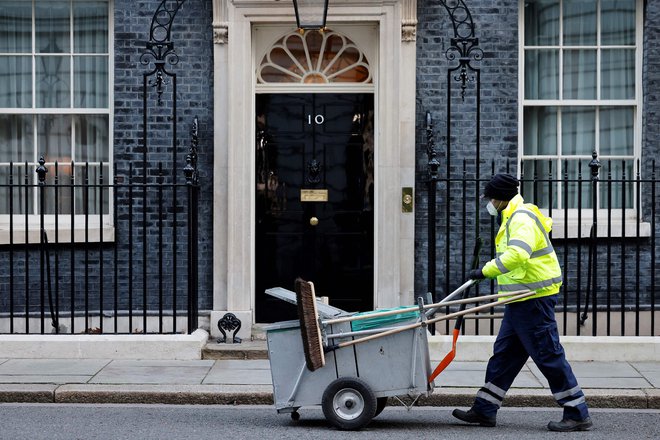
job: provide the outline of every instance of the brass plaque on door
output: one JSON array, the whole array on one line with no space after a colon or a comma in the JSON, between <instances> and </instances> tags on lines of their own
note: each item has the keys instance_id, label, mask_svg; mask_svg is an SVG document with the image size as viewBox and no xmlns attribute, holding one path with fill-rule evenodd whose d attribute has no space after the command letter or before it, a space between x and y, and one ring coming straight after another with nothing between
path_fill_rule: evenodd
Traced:
<instances>
[{"instance_id":1,"label":"brass plaque on door","mask_svg":"<svg viewBox=\"0 0 660 440\"><path fill-rule=\"evenodd\" d=\"M328 189L300 189L301 193L300 197L302 202L328 202Z\"/></svg>"}]
</instances>

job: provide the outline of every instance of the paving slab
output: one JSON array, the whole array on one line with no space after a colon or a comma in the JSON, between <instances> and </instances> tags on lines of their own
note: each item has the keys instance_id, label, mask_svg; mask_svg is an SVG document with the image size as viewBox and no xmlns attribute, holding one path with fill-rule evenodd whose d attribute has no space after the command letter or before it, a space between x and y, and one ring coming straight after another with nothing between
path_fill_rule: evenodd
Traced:
<instances>
[{"instance_id":1,"label":"paving slab","mask_svg":"<svg viewBox=\"0 0 660 440\"><path fill-rule=\"evenodd\" d=\"M478 371L482 372L482 376L485 372L487 367L487 362L472 362L456 361L452 361L447 367L445 371ZM439 364L441 360L431 360L431 364L432 370Z\"/></svg>"},{"instance_id":2,"label":"paving slab","mask_svg":"<svg viewBox=\"0 0 660 440\"><path fill-rule=\"evenodd\" d=\"M72 376L79 375L94 375L111 361L108 359L11 359L0 365L0 375L39 375L43 376L50 375L68 375Z\"/></svg>"},{"instance_id":3,"label":"paving slab","mask_svg":"<svg viewBox=\"0 0 660 440\"><path fill-rule=\"evenodd\" d=\"M656 388L660 388L660 370L658 371L642 372L642 376L654 387Z\"/></svg>"},{"instance_id":4,"label":"paving slab","mask_svg":"<svg viewBox=\"0 0 660 440\"><path fill-rule=\"evenodd\" d=\"M146 365L132 366L128 366L110 364L90 380L89 383L104 384L200 384L210 370L211 366L150 366Z\"/></svg>"},{"instance_id":5,"label":"paving slab","mask_svg":"<svg viewBox=\"0 0 660 440\"><path fill-rule=\"evenodd\" d=\"M213 360L114 360L107 366L126 367L183 367L181 368L190 367L211 367L215 364Z\"/></svg>"},{"instance_id":6,"label":"paving slab","mask_svg":"<svg viewBox=\"0 0 660 440\"><path fill-rule=\"evenodd\" d=\"M205 384L228 384L232 385L241 384L247 385L256 384L263 385L272 384L272 379L270 370L266 369L256 370L257 369L247 370L239 370L235 369L229 370L215 366L208 374L202 383Z\"/></svg>"},{"instance_id":7,"label":"paving slab","mask_svg":"<svg viewBox=\"0 0 660 440\"><path fill-rule=\"evenodd\" d=\"M0 365L7 361L9 359L0 359Z\"/></svg>"},{"instance_id":8,"label":"paving slab","mask_svg":"<svg viewBox=\"0 0 660 440\"><path fill-rule=\"evenodd\" d=\"M9 384L55 384L78 383L86 383L93 377L90 375L0 375L0 383Z\"/></svg>"},{"instance_id":9,"label":"paving slab","mask_svg":"<svg viewBox=\"0 0 660 440\"><path fill-rule=\"evenodd\" d=\"M468 371L456 371L444 370L435 380L436 386L447 387L481 387L484 382L484 375L482 372ZM544 386L528 371L521 371L511 387L524 388L541 388Z\"/></svg>"},{"instance_id":10,"label":"paving slab","mask_svg":"<svg viewBox=\"0 0 660 440\"><path fill-rule=\"evenodd\" d=\"M569 362L572 368L574 373L578 379L583 378L596 378L600 377L619 378L629 378L640 377L640 373L627 362Z\"/></svg>"},{"instance_id":11,"label":"paving slab","mask_svg":"<svg viewBox=\"0 0 660 440\"><path fill-rule=\"evenodd\" d=\"M639 389L652 388L651 384L645 379L640 377L638 378L604 378L584 377L582 378L578 378L578 382L582 389L590 388L613 389Z\"/></svg>"},{"instance_id":12,"label":"paving slab","mask_svg":"<svg viewBox=\"0 0 660 440\"><path fill-rule=\"evenodd\" d=\"M270 364L268 360L230 360L216 360L214 368L231 369L245 369L249 370L256 369L270 369Z\"/></svg>"},{"instance_id":13,"label":"paving slab","mask_svg":"<svg viewBox=\"0 0 660 440\"><path fill-rule=\"evenodd\" d=\"M630 362L631 366L640 372L660 372L660 362Z\"/></svg>"}]
</instances>

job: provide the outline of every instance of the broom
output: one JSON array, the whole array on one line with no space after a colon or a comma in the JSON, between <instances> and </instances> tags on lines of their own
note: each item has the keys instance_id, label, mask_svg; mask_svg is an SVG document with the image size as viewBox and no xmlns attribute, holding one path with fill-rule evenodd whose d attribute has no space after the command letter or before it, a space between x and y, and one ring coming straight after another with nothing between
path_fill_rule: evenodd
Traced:
<instances>
[{"instance_id":1,"label":"broom","mask_svg":"<svg viewBox=\"0 0 660 440\"><path fill-rule=\"evenodd\" d=\"M295 281L295 289L300 326L307 368L312 371L322 368L325 364L325 357L323 349L321 333L316 304L316 298L313 284L298 277Z\"/></svg>"}]
</instances>

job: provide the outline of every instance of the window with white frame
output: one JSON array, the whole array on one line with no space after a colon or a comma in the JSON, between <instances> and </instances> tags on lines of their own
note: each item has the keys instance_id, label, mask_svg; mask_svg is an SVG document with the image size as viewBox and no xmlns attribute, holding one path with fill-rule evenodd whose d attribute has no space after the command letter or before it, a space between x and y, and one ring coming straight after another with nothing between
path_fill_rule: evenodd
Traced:
<instances>
[{"instance_id":1,"label":"window with white frame","mask_svg":"<svg viewBox=\"0 0 660 440\"><path fill-rule=\"evenodd\" d=\"M526 180L535 174L538 179L562 179L567 175L570 180L577 179L580 168L584 181L590 177L589 163L593 151L597 152L602 165L600 176L603 182L610 174L612 179L633 178L640 149L641 111L641 20L642 0L521 0L521 62L520 155ZM607 185L601 184L598 196L598 208L628 209L634 206L633 184L612 183L612 198L606 195ZM552 186L552 209L573 209L578 207L578 183L569 183L567 189L558 184ZM550 201L549 184L538 184L536 204L548 209ZM592 209L589 184L582 184L581 207ZM524 193L532 194L531 183L525 183Z\"/></svg>"},{"instance_id":2,"label":"window with white frame","mask_svg":"<svg viewBox=\"0 0 660 440\"><path fill-rule=\"evenodd\" d=\"M48 170L46 183L54 184L57 164L57 178L61 188L55 198L55 188L47 188L44 200L44 214L90 214L109 213L107 188L100 199L99 187L70 189L72 174L76 185L86 182L98 184L101 174L106 185L110 180L111 140L111 29L111 6L108 0L0 0L0 184L24 185L10 191L7 186L0 187L0 214L40 214L39 192L30 187L38 181L35 171L39 157L44 156Z\"/></svg>"}]
</instances>

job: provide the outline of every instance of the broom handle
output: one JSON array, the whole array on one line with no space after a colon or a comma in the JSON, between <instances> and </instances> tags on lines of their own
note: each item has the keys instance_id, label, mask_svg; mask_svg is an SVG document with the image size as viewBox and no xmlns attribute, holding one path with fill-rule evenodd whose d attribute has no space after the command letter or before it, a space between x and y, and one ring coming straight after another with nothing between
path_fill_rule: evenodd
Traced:
<instances>
[{"instance_id":1,"label":"broom handle","mask_svg":"<svg viewBox=\"0 0 660 440\"><path fill-rule=\"evenodd\" d=\"M325 325L336 324L341 323L378 317L389 316L419 310L419 307L411 306L411 307L385 311L356 316L350 316L321 321ZM425 305L422 309L426 310L440 306L449 306L481 302L504 297L508 297L519 292L512 292L510 293L504 293L488 295L443 302Z\"/></svg>"},{"instance_id":2,"label":"broom handle","mask_svg":"<svg viewBox=\"0 0 660 440\"><path fill-rule=\"evenodd\" d=\"M509 298L502 301L498 301L485 304L469 309L453 313L421 322L418 322L400 327L380 333L362 338L344 342L338 344L335 348L343 348L371 340L376 339L419 327L423 324L427 325L428 324L450 319L490 308L500 304L505 304L509 302L529 297L535 294L537 292L530 291L526 291L517 294Z\"/></svg>"}]
</instances>

